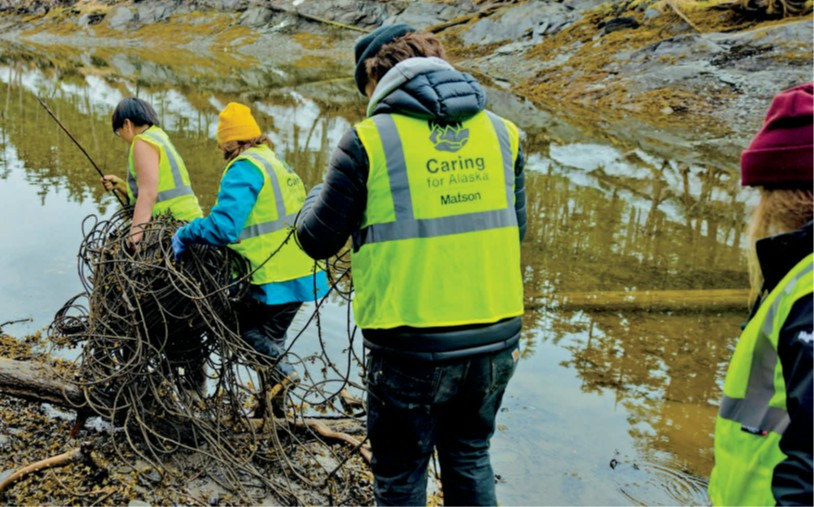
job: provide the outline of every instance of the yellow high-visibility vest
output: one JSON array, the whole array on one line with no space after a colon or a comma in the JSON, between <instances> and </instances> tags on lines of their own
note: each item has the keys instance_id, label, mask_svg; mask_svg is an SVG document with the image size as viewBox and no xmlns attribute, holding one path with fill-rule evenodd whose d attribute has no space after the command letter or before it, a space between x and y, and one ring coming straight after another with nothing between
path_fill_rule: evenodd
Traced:
<instances>
[{"instance_id":1,"label":"yellow high-visibility vest","mask_svg":"<svg viewBox=\"0 0 814 507\"><path fill-rule=\"evenodd\" d=\"M519 233L514 205L514 166L519 149L517 128L510 122L488 112L481 112L459 124L442 126L420 119L399 115L376 115L356 125L355 129L368 155L367 204L360 233L361 242L352 253L352 276L355 292L353 307L356 322L361 328L386 329L399 326L426 327L488 323L523 314L523 287L521 274Z\"/></svg>"},{"instance_id":2,"label":"yellow high-visibility vest","mask_svg":"<svg viewBox=\"0 0 814 507\"><path fill-rule=\"evenodd\" d=\"M158 194L152 213L152 217L170 211L175 218L189 221L203 216L199 203L191 188L190 179L184 162L164 131L156 126L152 126L133 138L129 151L128 194L129 204L134 206L138 195L138 186L133 153L136 140L141 140L155 147L159 152Z\"/></svg>"},{"instance_id":3,"label":"yellow high-visibility vest","mask_svg":"<svg viewBox=\"0 0 814 507\"><path fill-rule=\"evenodd\" d=\"M774 468L787 457L780 449L779 442L789 422L786 404L786 386L777 350L780 331L794 303L813 292L814 280L814 254L810 254L796 265L767 296L740 336L726 375L723 397L715 425L714 453L715 464L710 477L709 495L713 505L776 505L771 486Z\"/></svg>"},{"instance_id":4,"label":"yellow high-visibility vest","mask_svg":"<svg viewBox=\"0 0 814 507\"><path fill-rule=\"evenodd\" d=\"M251 283L258 285L295 279L315 272L315 262L302 251L293 237L288 238L296 215L302 207L306 195L304 185L298 175L279 160L268 146L262 145L247 149L228 164L224 171L224 175L238 160L244 160L257 167L263 177L263 185L237 242L228 246L248 260L252 271Z\"/></svg>"}]
</instances>

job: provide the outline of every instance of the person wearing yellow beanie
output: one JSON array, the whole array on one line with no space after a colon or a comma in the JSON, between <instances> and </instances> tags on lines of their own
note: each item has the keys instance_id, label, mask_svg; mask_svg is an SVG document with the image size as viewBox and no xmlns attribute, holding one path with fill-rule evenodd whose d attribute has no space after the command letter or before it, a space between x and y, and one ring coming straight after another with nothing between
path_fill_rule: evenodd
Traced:
<instances>
[{"instance_id":1,"label":"person wearing yellow beanie","mask_svg":"<svg viewBox=\"0 0 814 507\"><path fill-rule=\"evenodd\" d=\"M216 138L226 162L216 202L209 216L194 221L178 230L171 240L176 257L183 260L182 254L190 244L200 243L232 248L247 260L251 270L251 297L240 306L239 321L242 336L256 351L268 357L270 368L268 372L258 372L263 390L267 391L273 383L290 383L297 379L296 371L285 359L287 330L302 303L323 297L328 291L327 275L289 238L294 220L305 200L305 187L298 175L283 161L277 157L267 136L262 132L249 107L243 104L230 102L219 114ZM266 415L265 403L260 403L258 416Z\"/></svg>"},{"instance_id":2,"label":"person wearing yellow beanie","mask_svg":"<svg viewBox=\"0 0 814 507\"><path fill-rule=\"evenodd\" d=\"M262 135L261 131L256 121L252 115L250 108L240 103L230 102L218 115L218 123L216 136L219 146L223 146L227 143L236 141L247 140L254 140Z\"/></svg>"}]
</instances>

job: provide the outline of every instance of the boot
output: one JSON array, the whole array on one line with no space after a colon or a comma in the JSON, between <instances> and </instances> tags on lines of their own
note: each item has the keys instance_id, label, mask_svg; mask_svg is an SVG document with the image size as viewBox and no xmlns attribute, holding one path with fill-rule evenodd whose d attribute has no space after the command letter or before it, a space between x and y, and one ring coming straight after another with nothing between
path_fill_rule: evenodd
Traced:
<instances>
[{"instance_id":1,"label":"boot","mask_svg":"<svg viewBox=\"0 0 814 507\"><path fill-rule=\"evenodd\" d=\"M258 379L260 384L260 388L257 399L257 403L252 418L263 418L272 415L276 418L284 418L286 414L285 405L286 397L289 389L299 383L299 377L295 369L291 365L286 362L280 361L275 367L271 368L264 367L257 370ZM267 412L271 408L271 415Z\"/></svg>"}]
</instances>

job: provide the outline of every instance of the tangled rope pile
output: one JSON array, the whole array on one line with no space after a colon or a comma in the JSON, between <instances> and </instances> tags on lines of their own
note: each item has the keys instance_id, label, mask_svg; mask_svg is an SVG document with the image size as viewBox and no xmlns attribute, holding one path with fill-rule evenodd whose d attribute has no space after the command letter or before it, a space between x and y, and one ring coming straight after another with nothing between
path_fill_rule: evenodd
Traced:
<instances>
[{"instance_id":1,"label":"tangled rope pile","mask_svg":"<svg viewBox=\"0 0 814 507\"><path fill-rule=\"evenodd\" d=\"M130 211L122 210L106 221L90 215L83 224L84 240L79 251L79 273L86 291L68 301L49 328L49 338L57 345L83 345L76 378L68 379L82 387L87 402L77 410L101 416L111 423L115 447L121 456L128 451L166 473L204 473L245 503L256 503L270 494L274 502L285 504L315 503L303 493L317 489L327 490L332 503L350 500L350 480L339 481L338 469L349 459L351 450L343 457L323 445L338 465L329 468L301 438L304 424L296 424L309 412L327 410L349 384L362 388L350 381L351 363L363 364L353 351L354 326L348 320L347 368L340 368L325 352L319 311L326 298L318 302L306 325L290 342L285 358L301 372L304 380L284 393L286 417L278 418L269 413L261 420L253 419L252 411L257 402L257 371L274 367L275 361L255 351L241 339L235 309L248 290L248 268L242 258L229 249L195 245L176 262L169 239L181 223L167 216L157 217L145 226L143 238L135 249L130 243ZM333 293L349 300L347 263L341 255L328 267ZM309 357L297 358L289 350L313 323L322 349ZM176 459L179 454L196 455L199 463L195 471L184 470Z\"/></svg>"}]
</instances>

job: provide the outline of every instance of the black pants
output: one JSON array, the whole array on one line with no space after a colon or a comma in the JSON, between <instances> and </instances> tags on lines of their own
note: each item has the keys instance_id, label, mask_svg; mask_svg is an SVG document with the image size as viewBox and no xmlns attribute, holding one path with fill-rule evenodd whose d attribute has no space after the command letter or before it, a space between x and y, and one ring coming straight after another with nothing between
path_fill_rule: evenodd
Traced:
<instances>
[{"instance_id":1,"label":"black pants","mask_svg":"<svg viewBox=\"0 0 814 507\"><path fill-rule=\"evenodd\" d=\"M272 358L276 358L282 355L286 348L287 331L302 303L296 302L277 305L268 305L252 300L244 304L239 315L239 321L242 337L256 351Z\"/></svg>"},{"instance_id":2,"label":"black pants","mask_svg":"<svg viewBox=\"0 0 814 507\"><path fill-rule=\"evenodd\" d=\"M369 358L367 372L368 394L368 433L373 453L374 493L378 505L426 505L427 469L434 447L438 450L445 505L496 505L494 476L489 457L489 441L495 430L495 419L507 385L515 369L518 345L503 351L437 363L390 358L373 352Z\"/></svg>"}]
</instances>

